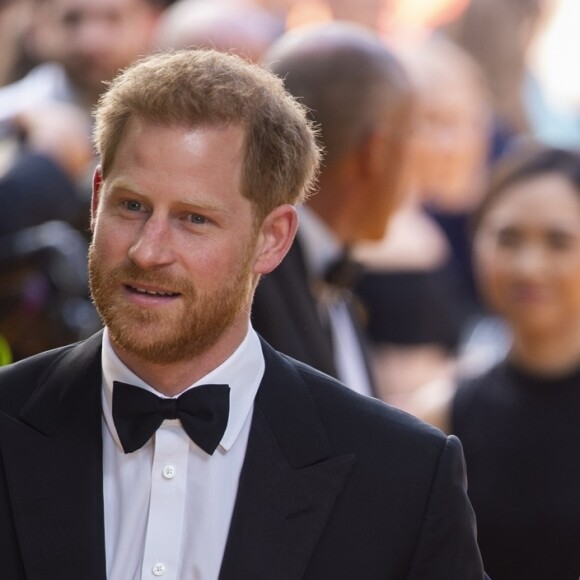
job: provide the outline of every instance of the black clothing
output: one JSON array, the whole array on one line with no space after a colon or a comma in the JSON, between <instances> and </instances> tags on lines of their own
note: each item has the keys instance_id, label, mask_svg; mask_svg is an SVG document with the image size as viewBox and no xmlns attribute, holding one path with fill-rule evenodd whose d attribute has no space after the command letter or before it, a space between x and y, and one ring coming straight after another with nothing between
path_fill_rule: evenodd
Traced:
<instances>
[{"instance_id":1,"label":"black clothing","mask_svg":"<svg viewBox=\"0 0 580 580\"><path fill-rule=\"evenodd\" d=\"M460 386L455 397L452 410L452 432L460 438L464 447L468 475L469 495L475 510L478 524L478 540L486 569L493 580L579 580L580 570L580 368L568 375L553 379L543 378L524 372L508 362L502 362L485 374Z\"/></svg>"},{"instance_id":2,"label":"black clothing","mask_svg":"<svg viewBox=\"0 0 580 580\"><path fill-rule=\"evenodd\" d=\"M412 417L368 397L362 397L327 376L278 353L264 343L265 372L255 400L248 442L219 579L226 580L481 580L484 576L475 538L475 523L466 493L463 455L457 437L448 437ZM0 530L1 578L9 580L105 580L106 563L103 510L101 333L73 346L48 352L0 369Z\"/></svg>"},{"instance_id":3,"label":"black clothing","mask_svg":"<svg viewBox=\"0 0 580 580\"><path fill-rule=\"evenodd\" d=\"M328 322L324 320L323 308L320 304L314 290L316 286L324 282L311 274L307 269L300 240L296 238L289 252L275 270L263 277L257 287L252 308L252 324L255 330L270 344L276 349L333 377L339 378L334 357L334 347ZM355 305L351 304L349 310L354 328L364 358L367 353L366 337L355 313ZM366 369L371 390L375 390L374 381L368 360L365 357Z\"/></svg>"},{"instance_id":4,"label":"black clothing","mask_svg":"<svg viewBox=\"0 0 580 580\"><path fill-rule=\"evenodd\" d=\"M365 309L367 323L366 327L371 341L376 344L387 343L404 346L431 344L439 345L448 350L453 350L458 346L462 325L461 314L457 308L457 302L454 298L452 289L444 269L428 270L415 270L369 271L363 274L355 288L355 293Z\"/></svg>"}]
</instances>

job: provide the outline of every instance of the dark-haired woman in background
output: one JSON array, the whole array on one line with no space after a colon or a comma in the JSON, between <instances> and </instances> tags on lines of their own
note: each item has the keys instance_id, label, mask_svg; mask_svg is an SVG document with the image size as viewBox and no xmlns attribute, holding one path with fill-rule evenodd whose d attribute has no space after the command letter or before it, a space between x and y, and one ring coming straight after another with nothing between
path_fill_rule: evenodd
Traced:
<instances>
[{"instance_id":1,"label":"dark-haired woman in background","mask_svg":"<svg viewBox=\"0 0 580 580\"><path fill-rule=\"evenodd\" d=\"M580 576L580 154L554 149L533 150L510 158L496 176L475 218L474 255L479 285L488 304L505 320L513 338L507 358L483 375L460 384L451 403L424 418L459 436L464 446L469 483L469 494L477 516L479 542L486 570L494 580L577 580Z\"/></svg>"}]
</instances>

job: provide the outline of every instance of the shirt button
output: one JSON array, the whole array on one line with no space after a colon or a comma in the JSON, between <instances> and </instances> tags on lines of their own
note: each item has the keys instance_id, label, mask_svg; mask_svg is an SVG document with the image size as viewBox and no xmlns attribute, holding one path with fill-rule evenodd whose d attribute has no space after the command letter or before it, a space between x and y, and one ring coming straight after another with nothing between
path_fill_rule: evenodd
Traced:
<instances>
[{"instance_id":1,"label":"shirt button","mask_svg":"<svg viewBox=\"0 0 580 580\"><path fill-rule=\"evenodd\" d=\"M166 569L165 565L161 562L156 562L158 563L155 563L152 569L152 573L156 576L161 576L165 574L166 570Z\"/></svg>"},{"instance_id":2,"label":"shirt button","mask_svg":"<svg viewBox=\"0 0 580 580\"><path fill-rule=\"evenodd\" d=\"M174 478L176 474L176 470L174 466L172 465L167 465L163 468L162 473L164 478L168 479L172 479Z\"/></svg>"}]
</instances>

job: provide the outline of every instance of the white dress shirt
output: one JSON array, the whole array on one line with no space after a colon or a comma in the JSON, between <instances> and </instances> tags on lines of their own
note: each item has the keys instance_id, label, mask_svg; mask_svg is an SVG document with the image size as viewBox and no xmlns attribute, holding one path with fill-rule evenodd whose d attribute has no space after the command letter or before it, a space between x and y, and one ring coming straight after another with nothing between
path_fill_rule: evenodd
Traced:
<instances>
[{"instance_id":1,"label":"white dress shirt","mask_svg":"<svg viewBox=\"0 0 580 580\"><path fill-rule=\"evenodd\" d=\"M335 293L324 300L332 336L334 353L334 361L339 379L354 391L369 396L373 393L369 379L367 367L359 338L346 302L340 294ZM298 234L303 250L307 268L314 276L320 279L324 277L324 273L331 263L338 259L344 249L330 228L310 210L304 206L299 206L300 226Z\"/></svg>"},{"instance_id":2,"label":"white dress shirt","mask_svg":"<svg viewBox=\"0 0 580 580\"><path fill-rule=\"evenodd\" d=\"M254 399L263 375L265 365L259 338L251 328L243 342L224 363L189 388L209 383L230 385L230 410L227 427L220 444L211 457L189 439L178 420L165 420L156 433L141 449L129 454L123 452L112 418L112 396L113 380L129 383L160 395L125 366L114 353L106 329L103 336L102 366L103 370L103 451L105 538L108 580L217 580L222 562L250 428Z\"/></svg>"}]
</instances>

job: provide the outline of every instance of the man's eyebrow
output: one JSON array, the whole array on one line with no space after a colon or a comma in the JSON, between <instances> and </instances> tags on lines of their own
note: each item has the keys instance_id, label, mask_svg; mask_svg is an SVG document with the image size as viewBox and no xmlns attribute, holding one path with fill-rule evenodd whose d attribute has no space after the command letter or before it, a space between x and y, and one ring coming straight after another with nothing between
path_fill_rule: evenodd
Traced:
<instances>
[{"instance_id":1,"label":"man's eyebrow","mask_svg":"<svg viewBox=\"0 0 580 580\"><path fill-rule=\"evenodd\" d=\"M140 195L145 195L135 183L123 176L112 179L108 184L108 189L115 190L121 189L130 191Z\"/></svg>"},{"instance_id":2,"label":"man's eyebrow","mask_svg":"<svg viewBox=\"0 0 580 580\"><path fill-rule=\"evenodd\" d=\"M209 211L217 213L226 213L224 207L216 203L211 198L202 198L190 199L181 197L175 200L175 203L188 208L192 211ZM151 196L144 191L136 184L131 180L124 176L120 176L113 179L108 185L108 189L113 190L125 190L145 199L150 199Z\"/></svg>"}]
</instances>

